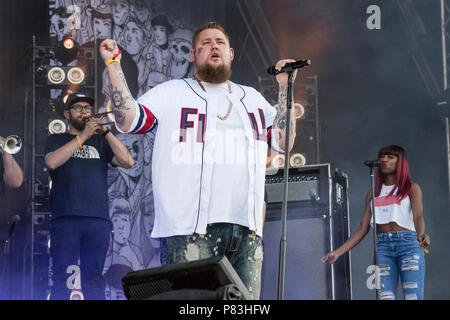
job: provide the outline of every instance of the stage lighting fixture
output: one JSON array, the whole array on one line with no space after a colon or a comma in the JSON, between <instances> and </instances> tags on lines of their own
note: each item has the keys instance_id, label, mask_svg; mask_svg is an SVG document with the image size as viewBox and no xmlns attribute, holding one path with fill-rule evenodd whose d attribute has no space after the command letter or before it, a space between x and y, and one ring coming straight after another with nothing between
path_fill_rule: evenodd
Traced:
<instances>
[{"instance_id":1,"label":"stage lighting fixture","mask_svg":"<svg viewBox=\"0 0 450 320\"><path fill-rule=\"evenodd\" d=\"M76 289L72 289L69 300L84 300L84 296L82 292L82 291Z\"/></svg>"},{"instance_id":2,"label":"stage lighting fixture","mask_svg":"<svg viewBox=\"0 0 450 320\"><path fill-rule=\"evenodd\" d=\"M84 71L80 68L78 67L74 67L68 70L67 77L68 81L72 84L78 84L82 83L85 77Z\"/></svg>"},{"instance_id":3,"label":"stage lighting fixture","mask_svg":"<svg viewBox=\"0 0 450 320\"><path fill-rule=\"evenodd\" d=\"M300 153L294 153L290 158L290 159L289 163L291 167L297 167L302 166L306 164L306 160L305 156Z\"/></svg>"},{"instance_id":4,"label":"stage lighting fixture","mask_svg":"<svg viewBox=\"0 0 450 320\"><path fill-rule=\"evenodd\" d=\"M285 160L285 156L282 154L276 154L272 159L272 167L275 168L283 168L284 166Z\"/></svg>"},{"instance_id":5,"label":"stage lighting fixture","mask_svg":"<svg viewBox=\"0 0 450 320\"><path fill-rule=\"evenodd\" d=\"M66 65L73 61L77 58L77 54L79 47L79 45L71 38L64 38L66 39L62 40L56 49L55 55L58 60L64 65Z\"/></svg>"},{"instance_id":6,"label":"stage lighting fixture","mask_svg":"<svg viewBox=\"0 0 450 320\"><path fill-rule=\"evenodd\" d=\"M302 104L298 103L294 103L294 106L295 118L298 119L302 118L305 112L305 110Z\"/></svg>"},{"instance_id":7,"label":"stage lighting fixture","mask_svg":"<svg viewBox=\"0 0 450 320\"><path fill-rule=\"evenodd\" d=\"M54 66L56 67L50 67L47 74L47 78L50 84L61 84L65 79L65 72L63 68Z\"/></svg>"},{"instance_id":8,"label":"stage lighting fixture","mask_svg":"<svg viewBox=\"0 0 450 320\"><path fill-rule=\"evenodd\" d=\"M51 120L48 126L48 130L50 134L61 134L66 132L67 131L67 127L66 123L62 120L58 119Z\"/></svg>"},{"instance_id":9,"label":"stage lighting fixture","mask_svg":"<svg viewBox=\"0 0 450 320\"><path fill-rule=\"evenodd\" d=\"M67 85L71 84L75 85L79 85L85 82L86 78L85 73L82 68L73 66L74 67L68 66L61 67L57 66L48 66L47 79L47 85Z\"/></svg>"},{"instance_id":10,"label":"stage lighting fixture","mask_svg":"<svg viewBox=\"0 0 450 320\"><path fill-rule=\"evenodd\" d=\"M75 42L74 40L70 38L67 38L63 40L63 45L65 48L69 50L74 48L75 46Z\"/></svg>"}]
</instances>

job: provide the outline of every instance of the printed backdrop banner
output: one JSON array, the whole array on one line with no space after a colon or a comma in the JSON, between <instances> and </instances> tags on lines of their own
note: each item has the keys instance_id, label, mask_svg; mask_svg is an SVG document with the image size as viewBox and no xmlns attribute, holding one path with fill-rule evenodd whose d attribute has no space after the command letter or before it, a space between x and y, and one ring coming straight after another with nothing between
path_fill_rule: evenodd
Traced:
<instances>
[{"instance_id":1,"label":"printed backdrop banner","mask_svg":"<svg viewBox=\"0 0 450 320\"><path fill-rule=\"evenodd\" d=\"M169 79L189 77L193 77L193 65L189 57L193 32L197 26L205 21L194 23L188 12L184 11L184 18L180 18L180 1L98 0L49 0L50 34L51 39L62 41L69 33L80 47L88 47L107 38L115 39L122 51L122 63L130 89L134 97L138 97L154 86ZM154 133L148 133L143 135L117 134L118 138L127 146L136 163L131 169L109 167L108 186L110 209L110 217L113 224L113 230L110 246L105 263L104 272L107 283L106 298L111 300L125 299L122 289L121 279L129 271L159 266L159 241L150 237L153 226L154 214L151 174L151 163ZM110 101L109 82L104 65L99 60L97 72L97 89L99 93L97 104L98 112L105 112L108 101ZM75 281L74 286L80 286L79 281Z\"/></svg>"}]
</instances>

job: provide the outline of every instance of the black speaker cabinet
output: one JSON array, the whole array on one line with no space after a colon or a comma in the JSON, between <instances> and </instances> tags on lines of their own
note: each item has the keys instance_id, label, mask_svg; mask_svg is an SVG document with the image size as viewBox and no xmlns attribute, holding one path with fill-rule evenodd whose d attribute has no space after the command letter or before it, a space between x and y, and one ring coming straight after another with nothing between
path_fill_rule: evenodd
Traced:
<instances>
[{"instance_id":1,"label":"black speaker cabinet","mask_svg":"<svg viewBox=\"0 0 450 320\"><path fill-rule=\"evenodd\" d=\"M125 296L130 300L201 300L247 300L252 298L242 281L226 257L217 256L207 259L177 264L166 265L154 268L138 271L129 272L122 280Z\"/></svg>"},{"instance_id":2,"label":"black speaker cabinet","mask_svg":"<svg viewBox=\"0 0 450 320\"><path fill-rule=\"evenodd\" d=\"M334 168L329 164L320 164L289 168L288 199L286 229L286 255L284 291L284 300L348 300L352 299L350 253L343 255L332 265L322 263L320 259L324 254L339 247L349 236L349 214L347 193L348 181L346 174ZM281 235L281 223L283 184L283 170L267 172L266 179L267 204L263 238L264 257L262 275L261 299L266 300L278 299L279 252Z\"/></svg>"}]
</instances>

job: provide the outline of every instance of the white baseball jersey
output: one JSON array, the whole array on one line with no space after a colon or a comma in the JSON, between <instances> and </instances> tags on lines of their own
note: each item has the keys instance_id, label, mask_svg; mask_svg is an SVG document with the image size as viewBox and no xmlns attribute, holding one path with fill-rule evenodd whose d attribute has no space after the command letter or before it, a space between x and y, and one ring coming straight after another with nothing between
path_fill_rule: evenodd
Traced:
<instances>
[{"instance_id":1,"label":"white baseball jersey","mask_svg":"<svg viewBox=\"0 0 450 320\"><path fill-rule=\"evenodd\" d=\"M178 79L165 82L153 88L138 99L135 118L128 133L140 134L156 128L155 140L152 159L152 179L154 194L155 218L152 236L156 238L197 233L204 235L211 216L218 217L222 212L209 212L213 210L220 210L221 205L220 201L232 201L212 187L213 183L218 154L216 150L222 141L218 141L217 129L221 124L216 115L225 113L218 109L217 97L204 91L194 79ZM247 178L242 180L230 166L228 178L223 180L224 189L230 190L230 185L237 191L247 195L246 212L241 213L246 216L245 222L249 228L262 237L265 173L268 143L270 137L272 124L276 115L276 109L269 104L262 95L253 88L236 84L230 81L231 93L226 93L226 97L232 104L234 116L242 125L242 139L247 152L245 156ZM237 221L220 221L234 223ZM222 169L221 177L225 176ZM240 170L239 175L244 171Z\"/></svg>"}]
</instances>

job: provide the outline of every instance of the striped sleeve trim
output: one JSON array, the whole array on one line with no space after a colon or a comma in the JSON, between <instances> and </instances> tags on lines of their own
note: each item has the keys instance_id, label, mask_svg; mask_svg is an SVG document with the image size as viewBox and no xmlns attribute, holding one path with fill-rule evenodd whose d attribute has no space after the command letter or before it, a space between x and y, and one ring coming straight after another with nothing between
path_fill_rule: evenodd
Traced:
<instances>
[{"instance_id":1,"label":"striped sleeve trim","mask_svg":"<svg viewBox=\"0 0 450 320\"><path fill-rule=\"evenodd\" d=\"M271 148L272 142L272 126L271 126L267 128L267 139L268 147Z\"/></svg>"},{"instance_id":2,"label":"striped sleeve trim","mask_svg":"<svg viewBox=\"0 0 450 320\"><path fill-rule=\"evenodd\" d=\"M136 134L142 134L150 131L155 127L157 123L157 119L147 107L143 105L138 103L138 109L137 107L138 117L137 122L133 129L129 132L131 133Z\"/></svg>"}]
</instances>

